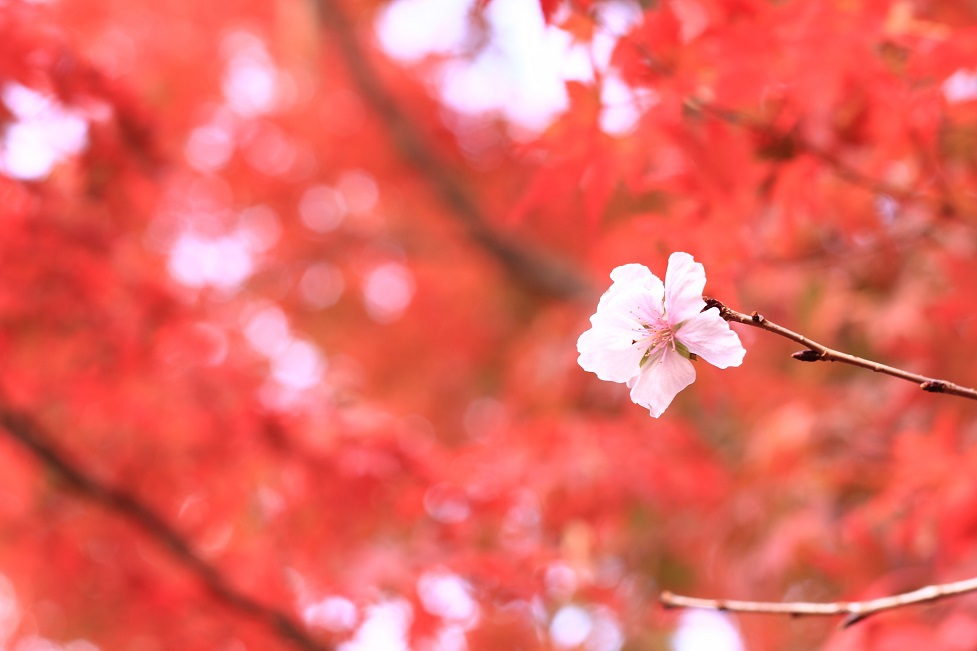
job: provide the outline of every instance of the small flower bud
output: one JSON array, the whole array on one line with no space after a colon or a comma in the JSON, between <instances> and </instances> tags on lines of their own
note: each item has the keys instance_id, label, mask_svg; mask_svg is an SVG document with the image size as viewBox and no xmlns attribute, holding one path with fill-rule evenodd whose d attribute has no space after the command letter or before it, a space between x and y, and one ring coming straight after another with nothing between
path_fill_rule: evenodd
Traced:
<instances>
[{"instance_id":1,"label":"small flower bud","mask_svg":"<svg viewBox=\"0 0 977 651\"><path fill-rule=\"evenodd\" d=\"M807 362L813 362L822 359L821 353L815 350L808 349L793 353L792 357L797 360Z\"/></svg>"}]
</instances>

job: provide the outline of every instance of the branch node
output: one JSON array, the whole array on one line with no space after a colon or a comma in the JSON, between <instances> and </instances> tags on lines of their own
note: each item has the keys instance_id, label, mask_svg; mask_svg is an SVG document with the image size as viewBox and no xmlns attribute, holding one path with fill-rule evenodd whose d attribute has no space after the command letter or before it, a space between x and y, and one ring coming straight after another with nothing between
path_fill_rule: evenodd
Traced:
<instances>
[{"instance_id":1,"label":"branch node","mask_svg":"<svg viewBox=\"0 0 977 651\"><path fill-rule=\"evenodd\" d=\"M764 322L765 318L754 310L751 314L751 319L753 323L759 324Z\"/></svg>"},{"instance_id":2,"label":"branch node","mask_svg":"<svg viewBox=\"0 0 977 651\"><path fill-rule=\"evenodd\" d=\"M923 391L935 393L942 393L946 391L946 384L938 380L926 380L920 384L920 387Z\"/></svg>"},{"instance_id":3,"label":"branch node","mask_svg":"<svg viewBox=\"0 0 977 651\"><path fill-rule=\"evenodd\" d=\"M719 310L721 315L723 315L725 309L725 305L717 299L707 296L703 296L703 300L705 301L705 305L701 311L702 312L715 307Z\"/></svg>"},{"instance_id":4,"label":"branch node","mask_svg":"<svg viewBox=\"0 0 977 651\"><path fill-rule=\"evenodd\" d=\"M792 358L793 358L799 361L808 362L814 362L823 359L823 355L821 352L811 349L808 349L799 351L792 354Z\"/></svg>"}]
</instances>

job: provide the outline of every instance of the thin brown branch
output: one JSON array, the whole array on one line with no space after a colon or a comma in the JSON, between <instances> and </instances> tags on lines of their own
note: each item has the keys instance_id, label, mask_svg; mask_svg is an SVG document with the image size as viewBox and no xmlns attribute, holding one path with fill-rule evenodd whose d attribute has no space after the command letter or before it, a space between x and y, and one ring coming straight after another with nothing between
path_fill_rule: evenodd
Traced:
<instances>
[{"instance_id":1,"label":"thin brown branch","mask_svg":"<svg viewBox=\"0 0 977 651\"><path fill-rule=\"evenodd\" d=\"M841 622L841 627L848 627L876 613L917 604L929 602L977 591L977 577L960 581L931 585L910 592L864 601L823 603L809 602L759 602L753 601L705 599L678 595L665 591L660 596L661 603L667 608L694 608L733 612L801 616L830 616L847 615Z\"/></svg>"},{"instance_id":2,"label":"thin brown branch","mask_svg":"<svg viewBox=\"0 0 977 651\"><path fill-rule=\"evenodd\" d=\"M165 550L174 561L199 580L215 600L237 613L258 621L275 635L306 651L330 651L333 647L311 637L300 623L284 612L263 604L232 587L216 568L199 556L176 529L150 508L124 489L104 484L73 461L53 444L40 425L31 416L3 405L0 409L0 425L10 438L17 442L66 484L83 497L99 505L130 523Z\"/></svg>"},{"instance_id":3,"label":"thin brown branch","mask_svg":"<svg viewBox=\"0 0 977 651\"><path fill-rule=\"evenodd\" d=\"M715 307L726 321L732 321L748 325L771 332L805 346L805 350L797 352L792 355L796 360L809 362L826 361L843 363L917 383L922 390L934 393L944 393L977 401L977 390L947 381L928 377L876 362L829 348L802 335L772 322L755 312L749 315L732 310L716 299L706 297L707 309Z\"/></svg>"},{"instance_id":4,"label":"thin brown branch","mask_svg":"<svg viewBox=\"0 0 977 651\"><path fill-rule=\"evenodd\" d=\"M594 287L562 261L523 246L493 229L476 199L447 165L420 135L422 131L398 105L395 98L385 85L359 40L356 31L344 12L340 0L314 0L321 22L330 32L345 61L351 76L361 96L381 120L400 155L419 175L465 229L474 242L498 261L518 281L546 295L561 299L590 299L595 293Z\"/></svg>"}]
</instances>

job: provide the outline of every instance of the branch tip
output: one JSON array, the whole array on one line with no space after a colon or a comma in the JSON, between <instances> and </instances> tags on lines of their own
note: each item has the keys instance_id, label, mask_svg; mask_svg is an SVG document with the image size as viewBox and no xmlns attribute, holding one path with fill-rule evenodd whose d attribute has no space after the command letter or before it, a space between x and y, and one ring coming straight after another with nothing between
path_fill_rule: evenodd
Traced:
<instances>
[{"instance_id":1,"label":"branch tip","mask_svg":"<svg viewBox=\"0 0 977 651\"><path fill-rule=\"evenodd\" d=\"M868 616L866 613L851 613L842 620L839 624L839 628L846 629L858 623L864 619Z\"/></svg>"},{"instance_id":2,"label":"branch tip","mask_svg":"<svg viewBox=\"0 0 977 651\"><path fill-rule=\"evenodd\" d=\"M662 591L659 596L659 600L662 605L665 609L674 609L678 607L677 605L672 602L674 596L672 592L668 591Z\"/></svg>"}]
</instances>

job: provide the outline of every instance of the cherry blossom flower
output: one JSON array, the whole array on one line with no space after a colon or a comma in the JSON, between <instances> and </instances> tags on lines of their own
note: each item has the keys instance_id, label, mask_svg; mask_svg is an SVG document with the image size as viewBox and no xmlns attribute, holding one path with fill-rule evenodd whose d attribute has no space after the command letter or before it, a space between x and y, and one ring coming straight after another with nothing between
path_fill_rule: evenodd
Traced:
<instances>
[{"instance_id":1,"label":"cherry blossom flower","mask_svg":"<svg viewBox=\"0 0 977 651\"><path fill-rule=\"evenodd\" d=\"M746 352L737 335L715 309L702 311L705 306L702 293L706 280L704 269L689 253L677 252L670 256L664 283L641 264L629 264L617 267L609 275L614 282L601 298L596 312L590 319L592 327L578 338L579 366L606 381L627 383L633 402L649 409L653 417L659 417L678 393L694 381L695 371L691 360L699 357L720 368L740 365Z\"/></svg>"}]
</instances>

